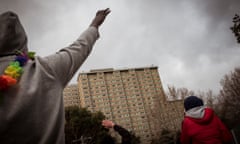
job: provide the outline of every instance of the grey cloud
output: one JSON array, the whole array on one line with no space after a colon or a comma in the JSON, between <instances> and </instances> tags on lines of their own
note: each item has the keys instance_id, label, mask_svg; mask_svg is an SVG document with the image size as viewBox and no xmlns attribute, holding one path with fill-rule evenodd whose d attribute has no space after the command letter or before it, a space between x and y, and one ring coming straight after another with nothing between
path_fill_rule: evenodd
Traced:
<instances>
[{"instance_id":1,"label":"grey cloud","mask_svg":"<svg viewBox=\"0 0 240 144\"><path fill-rule=\"evenodd\" d=\"M108 17L104 24L100 29L101 36L94 48L92 53L88 58L79 71L87 71L91 69L111 67L115 68L132 67L149 66L153 64L158 66L160 75L165 89L169 85L174 85L178 87L185 87L195 90L203 90L212 89L217 93L220 87L219 82L223 75L234 69L234 67L239 66L240 60L239 56L240 48L230 30L232 16L236 13L239 13L240 0L202 0L198 1L188 0L172 0L168 1L162 0L153 0L147 1L143 0L103 1L90 0L86 1L70 0L57 0L49 1L45 0L41 1L36 0L6 1L0 1L0 12L11 9L17 12L20 16L29 36L31 47L42 55L48 55L67 45L73 41L85 27L87 27L94 15L96 10L101 8L110 7L112 12ZM76 75L71 82L76 82Z\"/></svg>"}]
</instances>

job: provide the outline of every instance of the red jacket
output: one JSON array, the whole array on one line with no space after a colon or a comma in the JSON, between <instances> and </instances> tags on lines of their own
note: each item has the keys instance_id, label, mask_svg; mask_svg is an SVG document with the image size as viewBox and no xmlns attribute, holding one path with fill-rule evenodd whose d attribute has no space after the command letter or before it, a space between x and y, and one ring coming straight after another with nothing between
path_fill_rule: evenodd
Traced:
<instances>
[{"instance_id":1,"label":"red jacket","mask_svg":"<svg viewBox=\"0 0 240 144\"><path fill-rule=\"evenodd\" d=\"M232 136L230 132L221 121L214 113L212 109L208 108L203 108L202 111L203 112L201 117L197 118L196 119L196 114L194 119L191 115L185 115L182 125L181 140L181 144L226 144L231 142L232 140Z\"/></svg>"}]
</instances>

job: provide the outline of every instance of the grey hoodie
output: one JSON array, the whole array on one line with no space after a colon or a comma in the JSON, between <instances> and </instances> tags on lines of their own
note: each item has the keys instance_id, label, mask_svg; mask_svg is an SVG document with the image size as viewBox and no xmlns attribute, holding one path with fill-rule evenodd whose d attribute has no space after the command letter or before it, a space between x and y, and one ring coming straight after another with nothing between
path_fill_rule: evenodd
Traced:
<instances>
[{"instance_id":1,"label":"grey hoodie","mask_svg":"<svg viewBox=\"0 0 240 144\"><path fill-rule=\"evenodd\" d=\"M30 60L24 67L24 72L19 80L18 84L3 92L2 93L3 100L0 104L0 143L7 144L64 144L64 110L62 93L64 88L84 61L88 56L95 42L99 36L98 31L95 27L89 27L73 44L68 47L62 49L55 54L45 57L37 57L32 61ZM0 15L0 74L2 74L11 61L15 59L16 50L27 51L27 37L17 15L11 12L7 12Z\"/></svg>"},{"instance_id":2,"label":"grey hoodie","mask_svg":"<svg viewBox=\"0 0 240 144\"><path fill-rule=\"evenodd\" d=\"M195 107L191 109L189 109L189 110L185 112L185 115L189 117L199 119L203 118L205 113L205 108L207 107L203 106L197 106L199 107Z\"/></svg>"}]
</instances>

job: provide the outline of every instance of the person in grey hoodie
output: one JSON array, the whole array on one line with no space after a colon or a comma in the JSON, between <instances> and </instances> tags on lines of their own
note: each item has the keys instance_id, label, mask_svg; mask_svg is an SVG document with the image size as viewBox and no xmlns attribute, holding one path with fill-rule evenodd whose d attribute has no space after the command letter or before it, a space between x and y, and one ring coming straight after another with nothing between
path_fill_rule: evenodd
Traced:
<instances>
[{"instance_id":1,"label":"person in grey hoodie","mask_svg":"<svg viewBox=\"0 0 240 144\"><path fill-rule=\"evenodd\" d=\"M82 33L78 39L69 46L62 49L56 53L45 57L36 56L34 59L29 59L27 63L22 67L21 76L17 79L17 83L6 88L4 77L7 68L11 62L15 61L17 53L21 53L23 54L28 52L27 43L27 37L17 15L12 12L6 12L0 15L0 95L1 99L0 106L0 143L5 144L65 144L64 133L64 120L63 89L71 79L76 72L83 63L90 53L95 42L99 38L98 28L104 21L106 17L110 12L109 8L104 10L99 10L89 27ZM11 83L10 79L8 82Z\"/></svg>"}]
</instances>

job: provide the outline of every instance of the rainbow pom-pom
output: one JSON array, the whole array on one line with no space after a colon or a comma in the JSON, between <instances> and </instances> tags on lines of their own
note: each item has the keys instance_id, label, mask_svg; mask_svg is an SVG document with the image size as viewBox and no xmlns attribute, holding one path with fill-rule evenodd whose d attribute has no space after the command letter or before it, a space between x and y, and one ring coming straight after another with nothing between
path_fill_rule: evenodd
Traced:
<instances>
[{"instance_id":1,"label":"rainbow pom-pom","mask_svg":"<svg viewBox=\"0 0 240 144\"><path fill-rule=\"evenodd\" d=\"M3 73L0 77L0 94L1 92L6 90L10 87L17 84L17 83L23 72L23 67L27 62L30 59L34 59L35 52L28 52L27 54L21 53L16 57L14 61L10 63L8 67L5 69L4 74Z\"/></svg>"}]
</instances>

